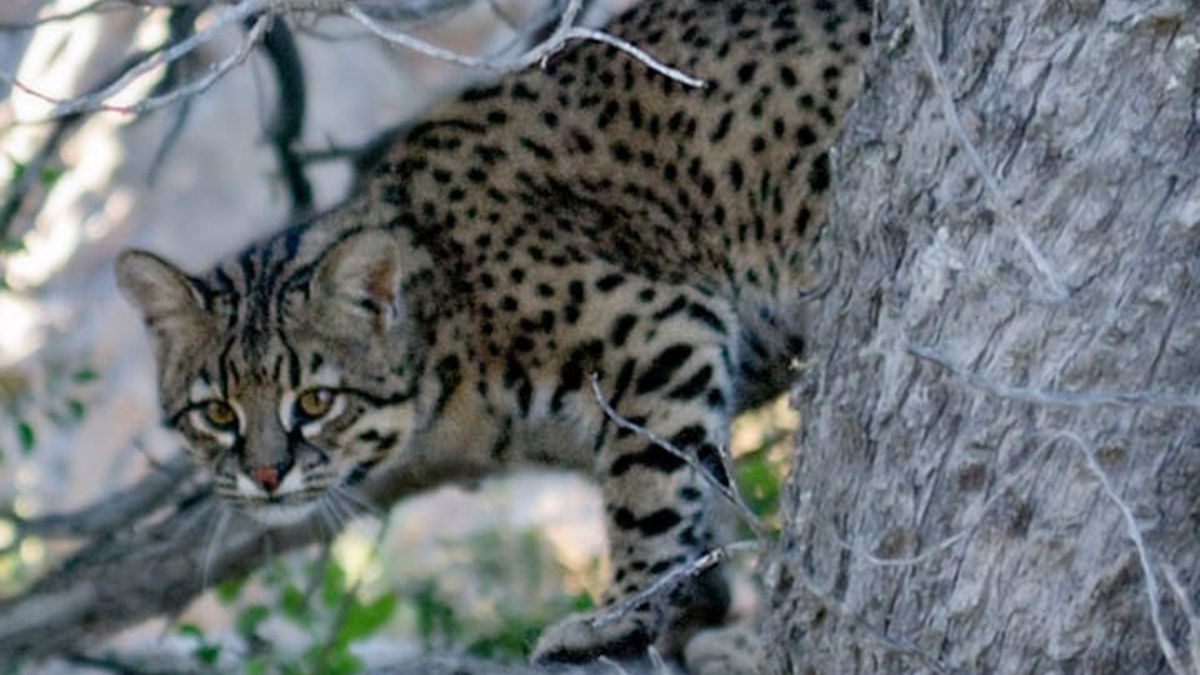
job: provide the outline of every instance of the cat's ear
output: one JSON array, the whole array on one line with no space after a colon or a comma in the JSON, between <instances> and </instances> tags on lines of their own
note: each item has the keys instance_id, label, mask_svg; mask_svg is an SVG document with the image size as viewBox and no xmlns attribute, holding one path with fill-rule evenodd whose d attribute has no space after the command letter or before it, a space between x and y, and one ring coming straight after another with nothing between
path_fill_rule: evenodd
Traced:
<instances>
[{"instance_id":1,"label":"cat's ear","mask_svg":"<svg viewBox=\"0 0 1200 675\"><path fill-rule=\"evenodd\" d=\"M186 274L169 262L153 254L137 250L127 250L118 257L116 264L116 276L118 286L125 298L138 309L152 335L159 339L166 337L174 339L191 337L204 329L206 313L201 303L201 295Z\"/></svg>"},{"instance_id":2,"label":"cat's ear","mask_svg":"<svg viewBox=\"0 0 1200 675\"><path fill-rule=\"evenodd\" d=\"M367 321L377 333L387 332L404 319L404 303L401 289L402 279L399 247L389 234L381 230L366 230L349 236L332 247L321 259L314 276L313 298L320 308L323 320L335 322L333 329L359 331Z\"/></svg>"}]
</instances>

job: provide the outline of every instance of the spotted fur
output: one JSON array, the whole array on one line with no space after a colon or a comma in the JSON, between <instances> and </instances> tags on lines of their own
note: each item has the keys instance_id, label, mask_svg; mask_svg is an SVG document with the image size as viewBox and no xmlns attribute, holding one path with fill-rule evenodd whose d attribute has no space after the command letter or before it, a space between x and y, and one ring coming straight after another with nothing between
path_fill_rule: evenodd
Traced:
<instances>
[{"instance_id":1,"label":"spotted fur","mask_svg":"<svg viewBox=\"0 0 1200 675\"><path fill-rule=\"evenodd\" d=\"M829 151L848 100L854 95L870 19L866 1L649 0L617 20L610 30L708 83L703 89L686 89L605 44L579 44L537 69L472 89L412 129L376 163L359 193L337 209L267 238L201 275L189 276L151 253L127 252L118 263L119 284L141 311L155 339L163 413L214 475L220 493L264 521L290 521L304 516L316 500L384 462L416 457L473 475L526 461L592 472L605 498L613 577L605 602L617 602L714 545L711 485L676 456L605 419L589 388L592 373L615 410L687 450L722 484L730 481L720 457L732 415L781 391L804 344L802 291L814 283L810 241L824 220L830 180ZM603 627L574 616L546 631L535 654L542 659L570 661L642 649L682 615L719 617L724 599L719 582L702 592L677 592L670 603L647 603Z\"/></svg>"}]
</instances>

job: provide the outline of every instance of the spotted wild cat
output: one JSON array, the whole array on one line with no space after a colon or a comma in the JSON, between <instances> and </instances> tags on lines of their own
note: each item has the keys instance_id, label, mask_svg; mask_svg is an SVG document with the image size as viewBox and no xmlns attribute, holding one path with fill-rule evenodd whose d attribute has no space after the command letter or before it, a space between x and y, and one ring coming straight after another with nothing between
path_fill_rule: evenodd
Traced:
<instances>
[{"instance_id":1,"label":"spotted wild cat","mask_svg":"<svg viewBox=\"0 0 1200 675\"><path fill-rule=\"evenodd\" d=\"M721 484L730 480L720 458L733 415L782 391L805 340L803 290L814 282L811 240L824 221L830 178L828 150L855 89L871 23L867 1L646 1L617 20L610 30L709 84L701 90L681 86L606 44L576 44L546 65L466 92L413 128L373 166L360 191L343 205L260 241L204 273L191 276L149 252L126 251L116 265L120 287L145 318L156 348L161 406L224 497L268 524L303 519L329 490L387 464L416 458L473 475L527 462L588 470L603 490L613 579L604 601L616 602L715 545L714 489L674 454L607 421L589 386L592 373L615 410L692 453ZM693 607L717 620L726 600L716 580L700 590L645 604L604 626L574 615L546 630L534 652L538 660L567 661L641 650Z\"/></svg>"}]
</instances>

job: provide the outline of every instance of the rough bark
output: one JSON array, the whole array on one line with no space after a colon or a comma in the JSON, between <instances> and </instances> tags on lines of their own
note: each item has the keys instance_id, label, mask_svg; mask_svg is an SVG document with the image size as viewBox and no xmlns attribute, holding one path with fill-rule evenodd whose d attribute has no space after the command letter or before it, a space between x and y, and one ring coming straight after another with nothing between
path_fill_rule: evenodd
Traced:
<instances>
[{"instance_id":1,"label":"rough bark","mask_svg":"<svg viewBox=\"0 0 1200 675\"><path fill-rule=\"evenodd\" d=\"M818 253L835 279L815 314L813 359L795 394L804 416L785 504L786 529L768 570L770 616L764 629L776 668L788 673L907 672L1199 672L1200 637L1190 605L1200 605L1200 301L1200 163L1197 103L1200 86L1200 11L1193 2L881 1L874 57L841 144L831 221Z\"/></svg>"}]
</instances>

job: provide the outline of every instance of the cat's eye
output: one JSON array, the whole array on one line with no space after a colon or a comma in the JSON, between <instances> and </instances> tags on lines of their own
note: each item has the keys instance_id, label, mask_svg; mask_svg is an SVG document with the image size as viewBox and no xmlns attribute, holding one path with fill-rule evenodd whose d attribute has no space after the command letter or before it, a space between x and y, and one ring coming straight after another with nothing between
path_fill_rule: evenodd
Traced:
<instances>
[{"instance_id":1,"label":"cat's eye","mask_svg":"<svg viewBox=\"0 0 1200 675\"><path fill-rule=\"evenodd\" d=\"M221 401L213 400L205 404L203 410L206 421L214 427L220 429L229 429L236 425L238 419L236 413L231 406L226 403Z\"/></svg>"},{"instance_id":2,"label":"cat's eye","mask_svg":"<svg viewBox=\"0 0 1200 675\"><path fill-rule=\"evenodd\" d=\"M332 407L334 399L334 391L324 388L316 388L305 391L297 398L296 407L297 416L302 420L307 421L321 417L328 413Z\"/></svg>"}]
</instances>

